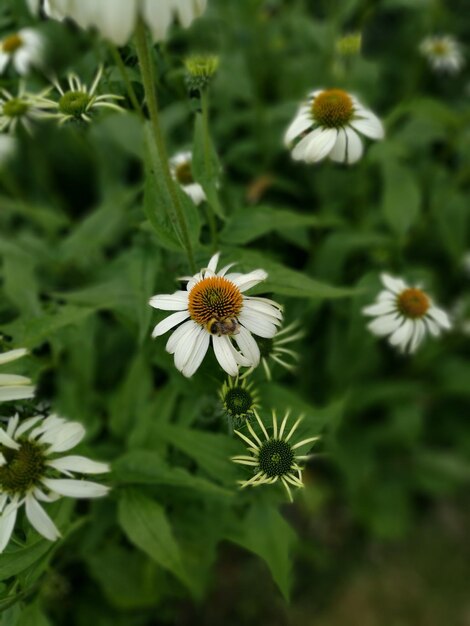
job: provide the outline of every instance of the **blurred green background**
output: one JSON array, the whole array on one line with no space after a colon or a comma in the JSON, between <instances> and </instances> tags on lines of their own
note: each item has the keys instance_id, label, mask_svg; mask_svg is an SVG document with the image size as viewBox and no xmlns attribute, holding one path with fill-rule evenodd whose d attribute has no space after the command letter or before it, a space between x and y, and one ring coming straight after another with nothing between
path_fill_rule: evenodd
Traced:
<instances>
[{"instance_id":1,"label":"blurred green background","mask_svg":"<svg viewBox=\"0 0 470 626\"><path fill-rule=\"evenodd\" d=\"M101 116L90 127L39 125L32 137L20 132L21 148L17 158L0 171L1 326L5 348L24 345L34 350L27 366L39 382L39 395L68 417L84 422L90 435L84 448L94 457L116 460L113 498L77 508L87 521L67 538L65 544L19 574L19 589L27 590L29 610L19 603L1 613L1 626L58 624L106 626L205 625L419 626L470 626L469 561L470 396L469 273L462 262L468 249L470 166L470 63L456 76L436 75L417 51L426 35L447 32L468 43L470 23L466 1L408 0L209 0L209 11L187 31L176 29L169 41L155 52L164 125L171 153L191 145L195 103L186 94L183 60L190 51L220 54L220 69L211 89L211 129L223 168L222 196L228 219L221 221L220 248L225 259L238 260L244 270L262 266L271 273L266 289L285 305L287 323L297 319L307 335L296 347L302 357L296 374L276 370L277 383L267 384L259 371L255 376L265 405L306 410L309 429L323 432L322 442L305 473L306 486L292 507L283 504L279 493L261 489L228 502L215 492L217 483L232 485L237 471L223 461L234 451L218 408L217 392L224 379L214 364L205 365L189 383L176 372L162 342L149 340L154 313L147 305L149 295L174 291L174 276L188 273L184 258L170 235L155 236L145 219L142 205L156 199L145 193L141 126L134 114ZM304 95L318 86L349 89L385 121L387 140L367 147L364 158L352 168L325 162L312 167L292 162L282 143L282 135ZM375 299L382 270L422 283L453 317L454 329L439 341L428 340L415 357L400 356L368 333L361 308ZM130 544L121 495L129 483L164 505L195 585L191 600L180 572L179 581ZM127 95L109 47L93 35L44 20L37 26L49 39L50 72L63 76L71 67L90 83L99 62L106 63L103 91ZM148 451L186 472L179 485L131 474L129 455ZM0 34L33 22L21 1L2 1ZM337 56L336 39L355 30L363 33L363 55L345 59ZM133 45L120 51L139 97L143 96ZM198 265L204 266L210 253L203 213L196 233ZM11 593L13 583L0 558L3 592ZM47 80L39 73L27 83L32 90L45 86ZM1 80L2 87L16 89L17 79L12 72Z\"/></svg>"}]
</instances>

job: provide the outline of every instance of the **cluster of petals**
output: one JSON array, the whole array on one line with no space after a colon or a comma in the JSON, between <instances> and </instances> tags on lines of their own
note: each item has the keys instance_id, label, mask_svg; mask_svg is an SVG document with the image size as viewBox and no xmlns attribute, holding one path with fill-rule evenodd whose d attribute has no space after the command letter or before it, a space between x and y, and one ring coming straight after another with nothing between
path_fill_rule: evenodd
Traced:
<instances>
[{"instance_id":1,"label":"cluster of petals","mask_svg":"<svg viewBox=\"0 0 470 626\"><path fill-rule=\"evenodd\" d=\"M0 73L4 72L10 62L16 71L21 75L26 75L32 67L38 66L42 64L44 54L45 44L43 37L36 31L30 28L25 28L16 33L11 35L0 41ZM14 40L14 46L8 44Z\"/></svg>"},{"instance_id":2,"label":"cluster of petals","mask_svg":"<svg viewBox=\"0 0 470 626\"><path fill-rule=\"evenodd\" d=\"M75 498L95 498L105 496L108 492L108 487L89 481L75 478L73 473L84 474L101 474L110 471L107 464L93 461L85 457L72 455L58 456L78 445L86 433L82 425L76 422L70 422L55 415L45 417L41 415L26 419L20 422L18 415L9 419L6 428L0 428L0 444L3 450L0 454L0 469L7 466L6 449L13 451L20 450L25 441L39 449L44 461L44 469L26 492L17 492L0 485L0 552L4 550L10 539L15 526L18 511L24 504L27 519L36 531L52 542L60 537L60 532L41 504L55 501L63 496ZM66 477L54 477L62 475Z\"/></svg>"},{"instance_id":3,"label":"cluster of petals","mask_svg":"<svg viewBox=\"0 0 470 626\"><path fill-rule=\"evenodd\" d=\"M369 331L378 336L387 336L390 344L403 352L408 352L412 353L416 351L428 333L436 337L440 335L443 329L447 330L451 328L451 323L446 312L436 306L428 295L415 287L411 287L403 280L383 273L381 279L385 289L380 292L374 304L363 309L363 314L376 318L368 324ZM422 299L425 304L421 313L410 316L405 313L400 305L401 297L408 292L418 292L418 296Z\"/></svg>"},{"instance_id":4,"label":"cluster of petals","mask_svg":"<svg viewBox=\"0 0 470 626\"><path fill-rule=\"evenodd\" d=\"M35 388L30 379L27 377L15 374L8 374L2 373L0 376L0 401L8 401L28 399L32 398L35 393ZM28 354L27 349L21 348L12 350L0 354L0 365L6 364L19 359ZM13 141L13 139L7 136L0 136L0 154L3 140L7 139ZM1 153L0 158L1 161Z\"/></svg>"},{"instance_id":5,"label":"cluster of petals","mask_svg":"<svg viewBox=\"0 0 470 626\"><path fill-rule=\"evenodd\" d=\"M189 26L193 20L203 13L207 4L207 0L45 0L43 7L46 15L55 19L71 18L79 25L84 28L93 27L97 29L102 36L118 45L123 45L129 40L133 33L138 19L143 19L150 31L155 42L165 39L168 29L176 18L185 27ZM39 7L39 0L28 0L32 10L36 12Z\"/></svg>"},{"instance_id":6,"label":"cluster of petals","mask_svg":"<svg viewBox=\"0 0 470 626\"><path fill-rule=\"evenodd\" d=\"M171 335L166 345L166 350L174 355L175 367L187 377L192 376L200 366L209 348L211 340L215 355L221 367L231 376L237 376L240 366L248 367L257 366L260 360L260 350L252 334L265 338L273 338L282 322L282 313L279 305L267 298L246 296L245 292L267 278L267 273L260 268L247 274L229 272L233 264L227 265L217 272L219 254L215 254L211 259L208 266L193 276L180 279L187 282L186 290L181 290L171 294L154 296L150 300L150 305L157 309L174 312L156 326L152 336L157 337L178 326ZM242 302L241 308L237 316L237 328L231 334L212 334L208 328L191 317L190 308L191 293L195 287L210 278L225 278Z\"/></svg>"},{"instance_id":7,"label":"cluster of petals","mask_svg":"<svg viewBox=\"0 0 470 626\"><path fill-rule=\"evenodd\" d=\"M425 38L420 45L420 51L435 71L451 74L456 74L461 70L465 62L460 43L452 35L438 35Z\"/></svg>"},{"instance_id":8,"label":"cluster of petals","mask_svg":"<svg viewBox=\"0 0 470 626\"><path fill-rule=\"evenodd\" d=\"M315 100L329 91L321 89L313 91L299 109L294 119L285 133L284 142L287 147L292 149L292 156L293 160L315 163L327 158L336 162L351 164L357 162L363 155L363 146L360 134L375 140L384 139L384 128L379 118L372 112L364 107L354 95L341 92L345 98L350 99L351 105L351 115L349 119L332 127L324 124L314 116Z\"/></svg>"}]
</instances>

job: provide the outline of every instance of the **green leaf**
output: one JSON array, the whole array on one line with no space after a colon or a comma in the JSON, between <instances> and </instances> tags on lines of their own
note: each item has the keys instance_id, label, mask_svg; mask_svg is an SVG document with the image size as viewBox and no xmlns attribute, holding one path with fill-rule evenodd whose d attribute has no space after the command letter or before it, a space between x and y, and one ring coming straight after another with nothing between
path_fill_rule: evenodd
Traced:
<instances>
[{"instance_id":1,"label":"green leaf","mask_svg":"<svg viewBox=\"0 0 470 626\"><path fill-rule=\"evenodd\" d=\"M230 244L240 245L248 243L274 231L282 235L285 231L311 227L324 228L341 224L340 219L328 218L322 218L316 215L299 214L292 210L260 205L243 209L236 212L226 225L221 234L221 239Z\"/></svg>"},{"instance_id":2,"label":"green leaf","mask_svg":"<svg viewBox=\"0 0 470 626\"><path fill-rule=\"evenodd\" d=\"M229 458L239 452L239 447L235 441L226 435L202 432L169 424L158 423L155 430L163 440L170 443L196 461L200 468L204 470L213 478L218 481L231 484L235 483L237 472L234 465Z\"/></svg>"},{"instance_id":3,"label":"green leaf","mask_svg":"<svg viewBox=\"0 0 470 626\"><path fill-rule=\"evenodd\" d=\"M311 278L306 274L289 268L265 255L256 251L235 249L227 255L229 261L237 262L237 271L249 272L260 267L268 272L268 279L252 290L249 294L272 292L276 294L299 298L324 299L334 299L352 296L358 293L356 289L335 287Z\"/></svg>"},{"instance_id":4,"label":"green leaf","mask_svg":"<svg viewBox=\"0 0 470 626\"><path fill-rule=\"evenodd\" d=\"M213 496L224 497L230 497L232 493L207 480L193 475L182 468L169 466L153 452L146 450L133 450L119 459L113 464L114 474L118 483L125 484L136 484L161 485L186 488Z\"/></svg>"},{"instance_id":5,"label":"green leaf","mask_svg":"<svg viewBox=\"0 0 470 626\"><path fill-rule=\"evenodd\" d=\"M421 193L418 185L411 171L406 167L399 164L395 161L387 161L383 163L384 188L383 203L383 211L385 219L393 231L400 236L406 235L409 230L418 218L421 207Z\"/></svg>"},{"instance_id":6,"label":"green leaf","mask_svg":"<svg viewBox=\"0 0 470 626\"><path fill-rule=\"evenodd\" d=\"M17 626L51 626L51 622L44 613L41 608L38 601L33 604L25 608L22 613L17 623Z\"/></svg>"},{"instance_id":7,"label":"green leaf","mask_svg":"<svg viewBox=\"0 0 470 626\"><path fill-rule=\"evenodd\" d=\"M4 553L0 555L0 581L5 580L20 573L30 567L45 555L52 549L53 544L45 539L41 539L31 545Z\"/></svg>"},{"instance_id":8,"label":"green leaf","mask_svg":"<svg viewBox=\"0 0 470 626\"><path fill-rule=\"evenodd\" d=\"M205 131L203 115L200 113L196 113L195 120L194 143L192 157L192 171L194 179L203 187L208 201L215 213L221 218L225 219L225 213L220 203L218 191L218 185L221 169L217 154L211 139Z\"/></svg>"},{"instance_id":9,"label":"green leaf","mask_svg":"<svg viewBox=\"0 0 470 626\"><path fill-rule=\"evenodd\" d=\"M178 579L192 591L194 591L194 585L188 576L183 563L179 546L174 537L170 523L163 508L156 502L137 490L125 490L119 502L119 522L130 541L149 556L157 563L174 574Z\"/></svg>"},{"instance_id":10,"label":"green leaf","mask_svg":"<svg viewBox=\"0 0 470 626\"><path fill-rule=\"evenodd\" d=\"M295 533L276 508L262 498L256 499L237 532L227 538L261 557L267 564L275 581L285 598L289 599L291 584L291 561L289 557L290 549L295 538Z\"/></svg>"}]
</instances>

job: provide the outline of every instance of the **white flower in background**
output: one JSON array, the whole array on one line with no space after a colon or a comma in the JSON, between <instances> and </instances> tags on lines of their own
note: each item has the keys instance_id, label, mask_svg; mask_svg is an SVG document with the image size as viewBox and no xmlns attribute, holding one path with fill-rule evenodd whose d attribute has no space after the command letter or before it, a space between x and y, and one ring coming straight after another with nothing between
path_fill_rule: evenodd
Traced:
<instances>
[{"instance_id":1,"label":"white flower in background","mask_svg":"<svg viewBox=\"0 0 470 626\"><path fill-rule=\"evenodd\" d=\"M245 422L251 438L237 430L235 432L248 446L249 455L243 455L232 457L234 462L251 468L254 474L251 478L245 481L239 481L242 489L249 486L254 487L265 484L274 484L279 480L285 488L290 501L294 501L290 487L303 488L302 469L298 462L309 460L310 456L297 454L297 449L317 441L319 437L310 437L294 443L291 439L304 417L299 417L286 435L285 432L290 413L287 411L279 428L276 413L272 411L272 432L270 436L257 411L253 411L262 433L262 438L256 433L249 421Z\"/></svg>"},{"instance_id":2,"label":"white flower in background","mask_svg":"<svg viewBox=\"0 0 470 626\"><path fill-rule=\"evenodd\" d=\"M50 90L49 88L37 94L31 94L25 91L24 84L20 83L18 94L14 95L5 89L0 90L0 132L15 132L18 126L23 126L28 132L32 133L34 123L39 120L44 118L46 114L46 110L51 106L45 98Z\"/></svg>"},{"instance_id":3,"label":"white flower in background","mask_svg":"<svg viewBox=\"0 0 470 626\"><path fill-rule=\"evenodd\" d=\"M28 399L32 398L35 392L35 388L30 378L14 374L4 374L0 373L0 401L8 401ZM9 351L0 354L0 365L6 364L19 359L28 354L28 350L22 348ZM1 150L1 140L5 138L0 136L0 152ZM7 139L13 139L9 137Z\"/></svg>"},{"instance_id":4,"label":"white flower in background","mask_svg":"<svg viewBox=\"0 0 470 626\"><path fill-rule=\"evenodd\" d=\"M17 139L9 135L2 134L0 137L0 168L4 164L16 153L17 147Z\"/></svg>"},{"instance_id":5,"label":"white flower in background","mask_svg":"<svg viewBox=\"0 0 470 626\"><path fill-rule=\"evenodd\" d=\"M458 73L463 66L465 62L461 47L458 41L453 37L449 35L443 35L441 36L431 36L424 39L420 45L420 51L426 58L433 69L439 72L447 72L453 74Z\"/></svg>"},{"instance_id":6,"label":"white flower in background","mask_svg":"<svg viewBox=\"0 0 470 626\"><path fill-rule=\"evenodd\" d=\"M36 67L41 65L43 61L45 45L44 39L41 34L30 28L26 28L9 35L0 41L0 73L3 73L10 62L19 74L24 75L28 73L32 67Z\"/></svg>"},{"instance_id":7,"label":"white flower in background","mask_svg":"<svg viewBox=\"0 0 470 626\"><path fill-rule=\"evenodd\" d=\"M266 338L273 337L282 321L282 313L278 304L265 298L247 296L243 293L268 278L266 272L262 268L246 274L227 272L234 264L229 265L216 272L220 254L216 254L211 259L207 267L192 277L185 277L181 279L187 281L187 289L167 295L157 295L151 298L150 305L157 309L177 311L156 325L152 335L155 338L178 326L167 341L166 350L174 356L175 366L187 377L192 376L199 367L208 349L211 339L215 355L222 368L231 376L237 376L239 366L249 367L258 365L260 360L260 351L252 334ZM238 349L233 345L232 340L237 344Z\"/></svg>"},{"instance_id":8,"label":"white flower in background","mask_svg":"<svg viewBox=\"0 0 470 626\"><path fill-rule=\"evenodd\" d=\"M384 139L384 128L379 118L360 103L356 97L340 89L315 90L300 108L284 136L285 146L292 149L292 156L294 160L302 160L308 163L315 163L327 157L336 162L352 164L360 159L363 153L363 146L359 133L375 140Z\"/></svg>"},{"instance_id":9,"label":"white flower in background","mask_svg":"<svg viewBox=\"0 0 470 626\"><path fill-rule=\"evenodd\" d=\"M103 68L101 65L90 88L84 83L74 74L68 75L68 89L63 89L59 82L55 81L54 84L60 96L58 102L50 99L46 101L51 112L46 116L59 119L61 124L74 120L77 121L81 120L90 123L92 120L91 115L94 109L105 108L120 112L125 110L113 101L122 99L121 96L110 94L97 95L96 92L103 73Z\"/></svg>"},{"instance_id":10,"label":"white flower in background","mask_svg":"<svg viewBox=\"0 0 470 626\"><path fill-rule=\"evenodd\" d=\"M73 474L101 474L109 471L109 466L104 463L99 463L80 456L60 455L76 446L84 437L85 431L82 425L76 422L69 422L55 415L45 418L41 415L20 422L18 415L9 419L5 429L0 427L0 553L4 550L10 539L15 525L18 509L24 504L27 518L36 531L52 542L60 537L60 532L39 502L52 502L63 496L77 498L95 498L105 496L109 491L108 487L97 483L75 478Z\"/></svg>"},{"instance_id":11,"label":"white flower in background","mask_svg":"<svg viewBox=\"0 0 470 626\"><path fill-rule=\"evenodd\" d=\"M442 329L451 329L451 324L447 313L435 306L430 297L419 288L409 286L400 278L395 278L383 273L381 280L386 288L377 295L376 303L363 309L363 314L377 318L367 325L372 333L379 336L388 336L388 340L391 345L396 347L402 352L415 352L428 332L437 337L441 334Z\"/></svg>"},{"instance_id":12,"label":"white flower in background","mask_svg":"<svg viewBox=\"0 0 470 626\"><path fill-rule=\"evenodd\" d=\"M198 17L206 10L207 0L49 0L44 5L45 14L55 19L72 18L83 28L94 27L99 31L101 35L118 45L123 45L129 40L133 33L138 19L142 19L151 31L154 41L164 40L168 29L175 19L179 21L183 27L189 27L193 20ZM37 2L31 1L33 10L37 9Z\"/></svg>"},{"instance_id":13,"label":"white flower in background","mask_svg":"<svg viewBox=\"0 0 470 626\"><path fill-rule=\"evenodd\" d=\"M201 185L194 180L192 168L192 152L180 152L173 157L170 162L170 168L173 178L181 187L186 194L190 197L197 206L206 200L206 195Z\"/></svg>"}]
</instances>

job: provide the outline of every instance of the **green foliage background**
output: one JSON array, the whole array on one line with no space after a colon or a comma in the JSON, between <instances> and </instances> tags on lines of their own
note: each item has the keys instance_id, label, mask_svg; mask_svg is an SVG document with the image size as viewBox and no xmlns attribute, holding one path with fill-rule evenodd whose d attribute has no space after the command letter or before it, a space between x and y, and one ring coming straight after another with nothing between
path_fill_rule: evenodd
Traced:
<instances>
[{"instance_id":1,"label":"green foliage background","mask_svg":"<svg viewBox=\"0 0 470 626\"><path fill-rule=\"evenodd\" d=\"M63 415L85 424L88 434L83 452L113 463L111 497L88 504L64 501L50 508L65 537L52 546L27 527L0 558L1 626L204 624L391 624L464 624L468 603L462 581L469 576L464 528L470 516L461 501L470 476L470 433L468 425L470 386L469 340L464 331L470 312L467 276L462 261L468 248L470 164L469 63L458 77L434 75L416 49L424 35L447 31L468 42L470 26L463 1L273 0L209 0L209 11L187 31L178 30L155 54L165 133L171 153L192 145L196 103L187 97L182 61L188 53L202 50L221 54L220 69L211 89L211 131L223 169L219 246L225 262L236 261L242 271L265 267L270 279L258 289L284 304L287 322L299 320L307 335L298 347L302 360L295 376L276 369L275 384L255 373L264 407L306 412L305 435L323 434L316 456L305 472L306 488L289 507L277 487L238 492L234 485L241 472L228 459L243 448L229 436L216 396L225 378L209 358L189 382L176 371L162 340L150 340L151 326L160 318L147 304L150 295L175 291L175 277L188 273L185 257L168 223L161 220L156 233L147 219L161 204L149 174L142 127L135 113L99 116L90 127L40 125L33 137L21 135L21 153L0 175L1 328L5 347L31 347L33 356L20 365L39 382L39 395ZM364 158L352 168L325 162L313 167L292 162L281 138L301 99L313 88L331 86L352 90L386 122L387 140L367 147ZM361 308L377 295L381 270L423 283L454 318L454 329L440 341L428 341L413 358L399 356L367 332ZM99 62L106 63L103 91L127 95L109 48L97 37L51 21L37 26L51 40L50 62L59 76L72 68L90 82ZM204 214L188 204L198 267L205 265L212 251ZM2 2L0 34L34 22L20 1ZM362 29L365 45L361 58L340 60L334 47L338 35ZM121 50L139 100L143 95L133 44ZM13 73L2 79L2 86L14 89L18 82ZM31 79L30 88L44 86L39 74Z\"/></svg>"}]
</instances>

